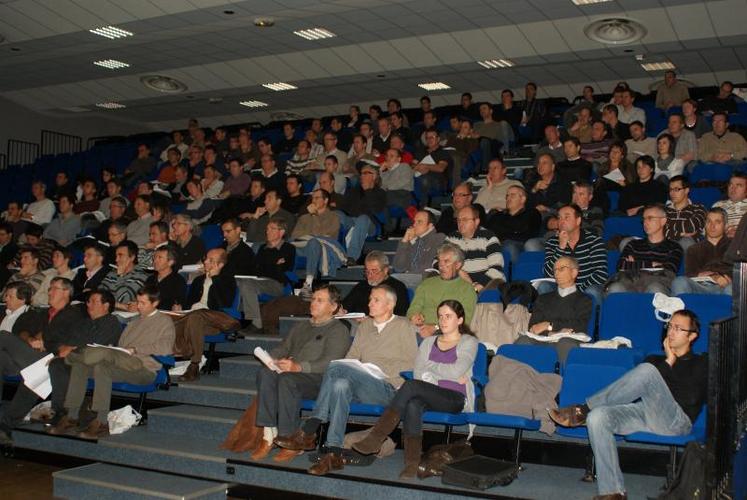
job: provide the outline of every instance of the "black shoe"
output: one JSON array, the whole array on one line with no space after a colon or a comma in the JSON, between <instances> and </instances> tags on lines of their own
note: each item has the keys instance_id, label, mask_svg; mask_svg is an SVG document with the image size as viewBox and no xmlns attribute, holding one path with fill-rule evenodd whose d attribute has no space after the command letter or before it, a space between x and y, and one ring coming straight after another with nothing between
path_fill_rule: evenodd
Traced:
<instances>
[{"instance_id":1,"label":"black shoe","mask_svg":"<svg viewBox=\"0 0 747 500\"><path fill-rule=\"evenodd\" d=\"M7 432L3 430L0 430L0 447L7 448L5 447L9 448L13 447L13 441L11 435Z\"/></svg>"},{"instance_id":2,"label":"black shoe","mask_svg":"<svg viewBox=\"0 0 747 500\"><path fill-rule=\"evenodd\" d=\"M357 264L357 260L352 258L353 257L349 257L346 259L345 266L347 267L356 266Z\"/></svg>"}]
</instances>

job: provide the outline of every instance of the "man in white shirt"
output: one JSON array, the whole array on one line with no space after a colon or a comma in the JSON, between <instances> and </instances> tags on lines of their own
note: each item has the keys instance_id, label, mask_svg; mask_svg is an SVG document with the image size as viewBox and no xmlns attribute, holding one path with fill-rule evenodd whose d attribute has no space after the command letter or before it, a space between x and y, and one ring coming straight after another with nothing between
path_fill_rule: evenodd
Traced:
<instances>
[{"instance_id":1,"label":"man in white shirt","mask_svg":"<svg viewBox=\"0 0 747 500\"><path fill-rule=\"evenodd\" d=\"M32 191L35 201L29 204L26 209L22 214L22 218L30 220L39 225L45 225L50 223L55 213L55 207L53 201L47 198L45 193L46 187L44 183L40 181L35 181L32 185Z\"/></svg>"},{"instance_id":2,"label":"man in white shirt","mask_svg":"<svg viewBox=\"0 0 747 500\"><path fill-rule=\"evenodd\" d=\"M644 126L646 123L646 116L644 110L633 105L635 98L633 91L629 89L627 89L622 92L621 99L621 105L618 106L619 112L618 117L619 121L629 124L635 121L640 121Z\"/></svg>"},{"instance_id":3,"label":"man in white shirt","mask_svg":"<svg viewBox=\"0 0 747 500\"><path fill-rule=\"evenodd\" d=\"M721 208L725 210L727 214L727 223L726 236L730 238L734 237L737 227L747 210L747 174L739 172L735 172L730 179L728 186L728 199L716 202L713 206L716 208Z\"/></svg>"},{"instance_id":4,"label":"man in white shirt","mask_svg":"<svg viewBox=\"0 0 747 500\"><path fill-rule=\"evenodd\" d=\"M12 332L13 326L20 315L27 311L32 297L34 293L33 289L29 284L21 282L10 282L6 287L3 299L6 306L5 316L0 323L0 334L7 334Z\"/></svg>"},{"instance_id":5,"label":"man in white shirt","mask_svg":"<svg viewBox=\"0 0 747 500\"><path fill-rule=\"evenodd\" d=\"M481 188L476 197L475 203L483 206L486 213L493 209L501 211L506 209L506 194L508 189L512 186L522 186L519 181L507 178L507 169L501 159L496 158L491 160L488 164L487 185Z\"/></svg>"},{"instance_id":6,"label":"man in white shirt","mask_svg":"<svg viewBox=\"0 0 747 500\"><path fill-rule=\"evenodd\" d=\"M625 145L627 149L627 158L629 162L634 163L639 156L647 155L655 158L657 156L656 152L657 142L655 138L646 136L644 124L639 121L635 121L629 124L631 139L625 140Z\"/></svg>"}]
</instances>

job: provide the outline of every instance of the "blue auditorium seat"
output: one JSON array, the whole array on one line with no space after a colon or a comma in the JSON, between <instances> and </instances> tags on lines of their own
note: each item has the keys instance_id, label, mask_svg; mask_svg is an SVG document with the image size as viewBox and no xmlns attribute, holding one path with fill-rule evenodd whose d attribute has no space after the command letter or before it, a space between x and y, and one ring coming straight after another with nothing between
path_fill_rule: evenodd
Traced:
<instances>
[{"instance_id":1,"label":"blue auditorium seat","mask_svg":"<svg viewBox=\"0 0 747 500\"><path fill-rule=\"evenodd\" d=\"M625 348L615 349L589 348L577 347L570 350L566 362L566 367L574 364L616 366L629 370L636 366L634 352L630 349Z\"/></svg>"},{"instance_id":2,"label":"blue auditorium seat","mask_svg":"<svg viewBox=\"0 0 747 500\"><path fill-rule=\"evenodd\" d=\"M204 343L208 345L208 351L207 360L203 370L206 373L210 373L215 365L216 357L215 351L217 344L224 343L231 341L229 337L231 332L222 331L212 335L206 335L204 338ZM240 293L237 287L231 307L222 309L222 311L235 319L240 321L242 316L239 309L240 301Z\"/></svg>"},{"instance_id":3,"label":"blue auditorium seat","mask_svg":"<svg viewBox=\"0 0 747 500\"><path fill-rule=\"evenodd\" d=\"M607 251L607 263L608 275L610 276L614 275L617 271L617 263L620 256L620 252L615 250L616 251Z\"/></svg>"},{"instance_id":4,"label":"blue auditorium seat","mask_svg":"<svg viewBox=\"0 0 747 500\"><path fill-rule=\"evenodd\" d=\"M682 294L678 296L684 301L686 308L692 310L698 317L700 324L700 333L693 345L693 351L697 353L707 352L710 327L712 321L728 318L732 315L733 298L729 295L693 294Z\"/></svg>"},{"instance_id":5,"label":"blue auditorium seat","mask_svg":"<svg viewBox=\"0 0 747 500\"><path fill-rule=\"evenodd\" d=\"M512 280L517 281L528 281L534 279L543 277L544 256L544 252L522 252L519 257L517 262L512 264Z\"/></svg>"},{"instance_id":6,"label":"blue auditorium seat","mask_svg":"<svg viewBox=\"0 0 747 500\"><path fill-rule=\"evenodd\" d=\"M219 247L223 243L224 239L220 225L216 224L209 224L201 227L200 237L203 242L205 246L206 250L208 250Z\"/></svg>"},{"instance_id":7,"label":"blue auditorium seat","mask_svg":"<svg viewBox=\"0 0 747 500\"><path fill-rule=\"evenodd\" d=\"M608 340L616 336L622 336L631 340L638 360L642 359L647 353L660 352L662 345L662 335L664 324L656 319L652 302L654 294L640 293L615 293L607 296L601 306L598 338L602 340Z\"/></svg>"},{"instance_id":8,"label":"blue auditorium seat","mask_svg":"<svg viewBox=\"0 0 747 500\"><path fill-rule=\"evenodd\" d=\"M727 182L731 176L733 169L732 165L717 163L698 163L689 175L690 183L694 185L700 181Z\"/></svg>"},{"instance_id":9,"label":"blue auditorium seat","mask_svg":"<svg viewBox=\"0 0 747 500\"><path fill-rule=\"evenodd\" d=\"M643 230L642 220L640 216L634 216L630 217L608 217L604 222L603 239L606 243L614 236L618 235L644 237L646 236Z\"/></svg>"},{"instance_id":10,"label":"blue auditorium seat","mask_svg":"<svg viewBox=\"0 0 747 500\"><path fill-rule=\"evenodd\" d=\"M153 382L149 384L133 384L122 382L112 382L112 390L114 391L138 394L138 402L135 409L139 413L144 414L144 404L148 394L156 391L163 387L167 388L170 383L169 369L175 365L174 357L170 355L164 356L155 356L154 354L153 358L160 362L162 366ZM88 384L88 389L93 389L93 379L89 379Z\"/></svg>"},{"instance_id":11,"label":"blue auditorium seat","mask_svg":"<svg viewBox=\"0 0 747 500\"><path fill-rule=\"evenodd\" d=\"M723 198L722 192L717 187L691 187L689 197L694 204L701 204L708 208L712 207L714 203Z\"/></svg>"}]
</instances>

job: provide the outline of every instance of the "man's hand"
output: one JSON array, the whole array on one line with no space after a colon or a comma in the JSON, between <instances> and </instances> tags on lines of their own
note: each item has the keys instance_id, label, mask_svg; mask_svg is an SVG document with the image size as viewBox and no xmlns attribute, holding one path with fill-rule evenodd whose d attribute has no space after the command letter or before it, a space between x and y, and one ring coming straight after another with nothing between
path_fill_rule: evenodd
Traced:
<instances>
[{"instance_id":1,"label":"man's hand","mask_svg":"<svg viewBox=\"0 0 747 500\"><path fill-rule=\"evenodd\" d=\"M458 273L460 278L464 280L468 283L472 284L472 280L467 272L462 269L460 269Z\"/></svg>"},{"instance_id":2,"label":"man's hand","mask_svg":"<svg viewBox=\"0 0 747 500\"><path fill-rule=\"evenodd\" d=\"M312 203L307 206L307 212L312 215L316 214L317 210L316 206Z\"/></svg>"},{"instance_id":3,"label":"man's hand","mask_svg":"<svg viewBox=\"0 0 747 500\"><path fill-rule=\"evenodd\" d=\"M720 286L718 287L724 288L730 284L731 284L732 280L730 279L732 278L727 275L720 274L716 274L712 275L712 279Z\"/></svg>"},{"instance_id":4,"label":"man's hand","mask_svg":"<svg viewBox=\"0 0 747 500\"><path fill-rule=\"evenodd\" d=\"M132 302L128 304L127 305L128 311L131 312L137 312L137 304L136 302Z\"/></svg>"},{"instance_id":5,"label":"man's hand","mask_svg":"<svg viewBox=\"0 0 747 500\"><path fill-rule=\"evenodd\" d=\"M737 226L728 226L726 230L726 236L733 239L736 233Z\"/></svg>"},{"instance_id":6,"label":"man's hand","mask_svg":"<svg viewBox=\"0 0 747 500\"><path fill-rule=\"evenodd\" d=\"M564 249L568 246L570 237L567 231L559 231L558 234L558 245L559 249Z\"/></svg>"},{"instance_id":7,"label":"man's hand","mask_svg":"<svg viewBox=\"0 0 747 500\"><path fill-rule=\"evenodd\" d=\"M663 346L666 358L666 362L671 366L676 362L677 358L676 354L671 349L668 335L663 342Z\"/></svg>"},{"instance_id":8,"label":"man's hand","mask_svg":"<svg viewBox=\"0 0 747 500\"><path fill-rule=\"evenodd\" d=\"M412 168L421 174L425 174L429 172L430 170L429 166L425 164L418 164Z\"/></svg>"},{"instance_id":9,"label":"man's hand","mask_svg":"<svg viewBox=\"0 0 747 500\"><path fill-rule=\"evenodd\" d=\"M420 327L419 335L423 338L429 337L433 335L434 334L436 330L436 326L434 325L424 325Z\"/></svg>"},{"instance_id":10,"label":"man's hand","mask_svg":"<svg viewBox=\"0 0 747 500\"><path fill-rule=\"evenodd\" d=\"M423 314L421 313L417 313L410 318L410 321L414 326L419 327L423 326L424 324L425 319Z\"/></svg>"},{"instance_id":11,"label":"man's hand","mask_svg":"<svg viewBox=\"0 0 747 500\"><path fill-rule=\"evenodd\" d=\"M713 161L720 163L725 163L732 160L732 155L729 153L724 153L717 153L713 155Z\"/></svg>"},{"instance_id":12,"label":"man's hand","mask_svg":"<svg viewBox=\"0 0 747 500\"><path fill-rule=\"evenodd\" d=\"M540 204L535 207L535 209L541 213L542 213L546 212L550 210L549 207Z\"/></svg>"},{"instance_id":13,"label":"man's hand","mask_svg":"<svg viewBox=\"0 0 747 500\"><path fill-rule=\"evenodd\" d=\"M58 352L58 357L63 359L67 357L69 353L78 348L75 346L63 345L59 347Z\"/></svg>"},{"instance_id":14,"label":"man's hand","mask_svg":"<svg viewBox=\"0 0 747 500\"><path fill-rule=\"evenodd\" d=\"M255 212L254 214L254 218L257 219L267 212L267 211L266 207L258 207Z\"/></svg>"},{"instance_id":15,"label":"man's hand","mask_svg":"<svg viewBox=\"0 0 747 500\"><path fill-rule=\"evenodd\" d=\"M635 262L635 259L633 255L628 255L625 259L625 261L631 263Z\"/></svg>"},{"instance_id":16,"label":"man's hand","mask_svg":"<svg viewBox=\"0 0 747 500\"><path fill-rule=\"evenodd\" d=\"M403 237L402 240L403 242L408 243L414 239L416 237L414 229L411 225L405 232Z\"/></svg>"},{"instance_id":17,"label":"man's hand","mask_svg":"<svg viewBox=\"0 0 747 500\"><path fill-rule=\"evenodd\" d=\"M543 321L535 324L530 328L530 331L535 334L539 334L546 331L551 330L552 325L551 324L551 323L547 321Z\"/></svg>"},{"instance_id":18,"label":"man's hand","mask_svg":"<svg viewBox=\"0 0 747 500\"><path fill-rule=\"evenodd\" d=\"M43 351L44 347L43 340L39 339L33 339L33 338L29 340L29 344L32 349L39 351Z\"/></svg>"},{"instance_id":19,"label":"man's hand","mask_svg":"<svg viewBox=\"0 0 747 500\"><path fill-rule=\"evenodd\" d=\"M284 358L276 361L276 365L284 372L301 372L302 370L301 365L289 358Z\"/></svg>"},{"instance_id":20,"label":"man's hand","mask_svg":"<svg viewBox=\"0 0 747 500\"><path fill-rule=\"evenodd\" d=\"M630 216L635 216L641 208L641 206L636 206L638 207L633 207L626 210L627 215Z\"/></svg>"}]
</instances>

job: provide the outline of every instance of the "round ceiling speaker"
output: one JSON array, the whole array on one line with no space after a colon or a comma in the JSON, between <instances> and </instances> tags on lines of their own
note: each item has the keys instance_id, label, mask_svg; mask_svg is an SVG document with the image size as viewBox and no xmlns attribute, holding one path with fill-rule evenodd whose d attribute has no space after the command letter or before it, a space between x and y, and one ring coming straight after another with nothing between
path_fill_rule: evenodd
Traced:
<instances>
[{"instance_id":1,"label":"round ceiling speaker","mask_svg":"<svg viewBox=\"0 0 747 500\"><path fill-rule=\"evenodd\" d=\"M584 28L584 33L590 39L602 43L612 45L621 45L635 42L646 36L647 30L642 24L637 21L626 18L606 18L593 21Z\"/></svg>"},{"instance_id":2,"label":"round ceiling speaker","mask_svg":"<svg viewBox=\"0 0 747 500\"><path fill-rule=\"evenodd\" d=\"M183 92L187 90L187 86L183 83L175 79L160 75L147 75L140 78L141 83L148 88L162 93L175 94Z\"/></svg>"}]
</instances>

